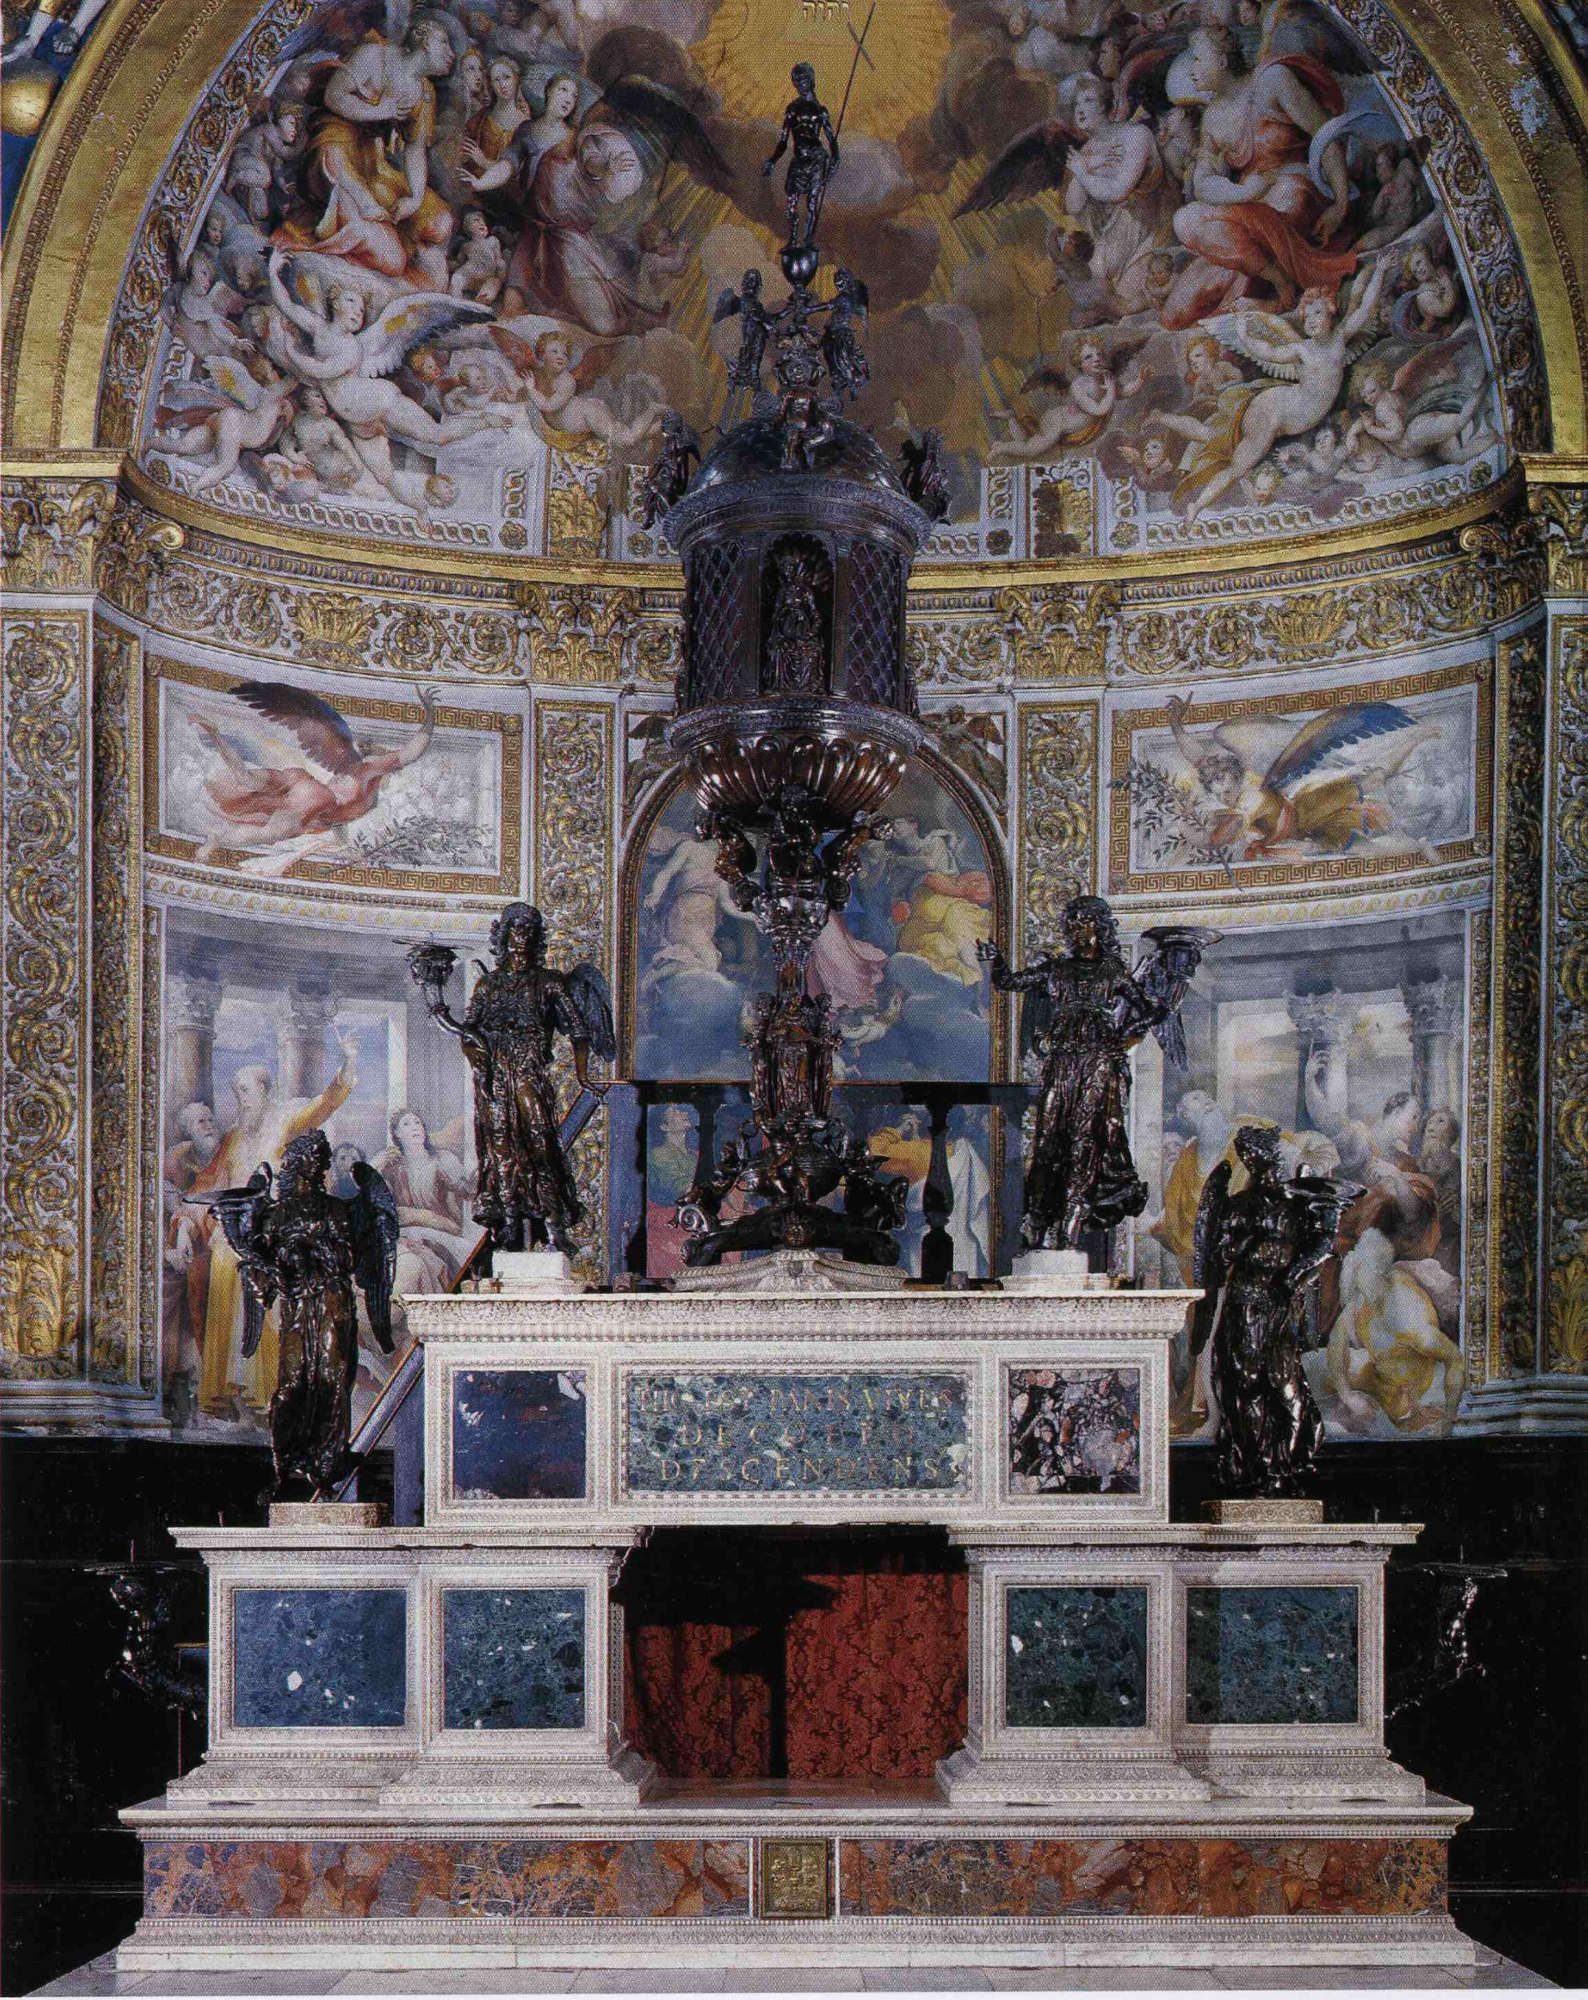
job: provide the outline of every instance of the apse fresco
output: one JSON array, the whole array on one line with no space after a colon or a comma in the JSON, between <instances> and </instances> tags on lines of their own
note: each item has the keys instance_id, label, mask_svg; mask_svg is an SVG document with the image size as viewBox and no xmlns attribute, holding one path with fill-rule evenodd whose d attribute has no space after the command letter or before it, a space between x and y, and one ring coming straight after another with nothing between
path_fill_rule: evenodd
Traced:
<instances>
[{"instance_id":1,"label":"apse fresco","mask_svg":"<svg viewBox=\"0 0 1588 2000\"><path fill-rule=\"evenodd\" d=\"M986 1082L991 1072L991 1017L986 969L976 959L976 943L993 935L994 880L986 842L952 792L916 760L884 809L885 833L867 845L847 907L830 918L811 956L808 984L829 998L841 1040L834 1073L840 1083L944 1079ZM633 966L633 1075L651 1079L748 1078L741 1025L749 1000L773 984L772 960L751 918L734 907L716 867L716 846L697 837L698 806L690 793L679 789L653 824L637 866L637 946Z\"/></svg>"},{"instance_id":2,"label":"apse fresco","mask_svg":"<svg viewBox=\"0 0 1588 2000\"><path fill-rule=\"evenodd\" d=\"M1401 682L1223 701L1171 695L1162 707L1119 711L1114 724L1110 876L1114 889L1128 892L1296 882L1471 859L1477 830L1487 821L1487 706L1480 703L1476 667L1447 669Z\"/></svg>"},{"instance_id":3,"label":"apse fresco","mask_svg":"<svg viewBox=\"0 0 1588 2000\"><path fill-rule=\"evenodd\" d=\"M203 1203L209 1192L246 1182L263 1160L277 1166L286 1143L316 1125L324 1129L333 1147L332 1193L353 1193L352 1163L372 1161L391 1185L402 1221L395 1289L399 1295L448 1289L480 1235L470 1216L475 1177L467 1070L458 1045L432 1023L397 946L386 940L243 921L216 914L173 913L167 935L162 998L161 1228L161 1342L165 1407L179 1428L194 1436L247 1434L261 1426L281 1363L272 1312L254 1357L241 1353L242 1301L238 1263ZM392 1364L376 1347L361 1308L355 1421L372 1400ZM393 1318L400 1349L406 1326L397 1302Z\"/></svg>"},{"instance_id":4,"label":"apse fresco","mask_svg":"<svg viewBox=\"0 0 1588 2000\"><path fill-rule=\"evenodd\" d=\"M375 0L334 0L291 35L275 83L234 142L191 234L168 245L165 343L145 412L141 456L159 479L234 510L355 534L537 554L655 556L630 469L653 457L662 409L676 406L705 437L720 419L737 323L712 311L751 263L775 273L782 188L764 175L795 60L810 60L843 132L820 232L831 265L858 270L868 290L870 379L850 411L891 452L928 424L943 432L955 503L932 548L946 557L1115 553L1363 523L1465 493L1497 472L1505 452L1484 335L1431 186L1361 43L1314 0L1125 14L1103 0L893 0L865 16L847 0L458 0L391 18Z\"/></svg>"},{"instance_id":5,"label":"apse fresco","mask_svg":"<svg viewBox=\"0 0 1588 2000\"><path fill-rule=\"evenodd\" d=\"M1462 1351L1466 1034L1465 920L1459 913L1373 924L1328 922L1260 937L1230 935L1207 957L1183 1008L1190 1067L1174 1072L1144 1043L1139 1057L1134 1106L1137 1160L1152 1192L1135 1234L1135 1259L1146 1283L1193 1283L1193 1229L1202 1186L1217 1163L1231 1161L1236 1190L1245 1182L1232 1142L1240 1125L1259 1123L1281 1131L1292 1168L1336 1174L1364 1189L1345 1215L1335 1256L1325 1267L1311 1306L1307 1375L1333 1437L1446 1436L1467 1378ZM1209 1427L1206 1375L1183 1351L1176 1358L1175 1434L1197 1435Z\"/></svg>"},{"instance_id":6,"label":"apse fresco","mask_svg":"<svg viewBox=\"0 0 1588 2000\"><path fill-rule=\"evenodd\" d=\"M165 662L157 707L159 792L156 852L262 878L307 877L391 886L478 888L511 894L518 881L522 733L520 718L438 709L435 691L424 687L394 703L316 691L278 680L244 678Z\"/></svg>"}]
</instances>

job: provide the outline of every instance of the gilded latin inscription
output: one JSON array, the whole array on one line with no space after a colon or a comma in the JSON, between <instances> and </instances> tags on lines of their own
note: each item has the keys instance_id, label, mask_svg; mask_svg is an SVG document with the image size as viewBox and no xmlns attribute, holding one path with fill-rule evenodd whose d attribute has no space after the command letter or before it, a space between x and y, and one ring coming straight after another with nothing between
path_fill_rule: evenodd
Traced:
<instances>
[{"instance_id":1,"label":"gilded latin inscription","mask_svg":"<svg viewBox=\"0 0 1588 2000\"><path fill-rule=\"evenodd\" d=\"M961 1373L899 1372L842 1374L630 1374L626 1391L625 1461L628 1490L673 1492L960 1491L967 1479L967 1380Z\"/></svg>"}]
</instances>

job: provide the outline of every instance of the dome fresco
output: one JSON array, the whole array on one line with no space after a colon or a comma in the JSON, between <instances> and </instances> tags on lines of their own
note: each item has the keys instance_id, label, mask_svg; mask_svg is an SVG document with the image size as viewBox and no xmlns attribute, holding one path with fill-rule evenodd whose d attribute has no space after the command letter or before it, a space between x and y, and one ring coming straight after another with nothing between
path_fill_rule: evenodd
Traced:
<instances>
[{"instance_id":1,"label":"dome fresco","mask_svg":"<svg viewBox=\"0 0 1588 2000\"><path fill-rule=\"evenodd\" d=\"M1315 0L1240 0L1137 17L1100 1L902 0L874 13L864 44L848 8L795 22L765 0L456 1L424 9L335 0L286 33L200 204L157 233L164 281L136 448L152 477L216 508L335 535L481 552L652 559L668 551L640 526L641 480L664 408L675 406L706 439L723 416L736 323L712 310L750 264L764 267L774 300L781 191L760 170L775 141L790 59L811 56L843 138L822 221L823 291L840 265L861 271L870 292L870 380L846 412L888 458L929 424L943 432L955 499L927 554L978 559L1205 549L1375 524L1465 498L1504 470L1507 431L1485 327L1427 142L1395 106L1385 58Z\"/></svg>"}]
</instances>

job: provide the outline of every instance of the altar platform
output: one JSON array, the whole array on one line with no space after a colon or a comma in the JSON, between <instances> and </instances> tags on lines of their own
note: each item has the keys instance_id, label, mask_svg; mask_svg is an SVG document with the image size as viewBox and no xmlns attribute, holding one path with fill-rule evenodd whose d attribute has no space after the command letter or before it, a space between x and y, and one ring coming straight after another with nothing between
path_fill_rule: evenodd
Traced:
<instances>
[{"instance_id":1,"label":"altar platform","mask_svg":"<svg viewBox=\"0 0 1588 2000\"><path fill-rule=\"evenodd\" d=\"M351 1508L282 1509L271 1527L177 1531L210 1568L210 1744L202 1765L124 1818L145 1844L145 1916L117 1959L123 1971L350 1970L981 1965L1010 1957L1027 1966L1474 1966L1474 1950L1446 1913L1446 1844L1469 1813L1390 1761L1383 1743L1383 1566L1415 1526L1314 1521L1169 1522L1167 1498L1168 1343L1184 1320L1186 1293L827 1290L807 1258L780 1292L454 1296L407 1302L425 1346L425 1526L383 1528ZM626 1738L623 1613L612 1587L628 1551L665 1526L869 1527L932 1522L962 1551L968 1574L966 1738L924 1787L884 1792L804 1784L680 1787Z\"/></svg>"}]
</instances>

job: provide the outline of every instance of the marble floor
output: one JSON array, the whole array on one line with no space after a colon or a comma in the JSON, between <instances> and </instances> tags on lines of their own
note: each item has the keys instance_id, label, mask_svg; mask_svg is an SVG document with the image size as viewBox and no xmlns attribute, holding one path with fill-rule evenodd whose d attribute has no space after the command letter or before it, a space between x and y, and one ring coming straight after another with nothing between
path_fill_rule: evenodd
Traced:
<instances>
[{"instance_id":1,"label":"marble floor","mask_svg":"<svg viewBox=\"0 0 1588 2000\"><path fill-rule=\"evenodd\" d=\"M221 1996L363 1994L724 1994L728 1993L1009 1991L1013 1992L1324 1989L1396 1991L1416 1989L1551 1987L1549 1980L1480 1946L1477 1965L1465 1970L1422 1968L1215 1967L1194 1970L1166 1968L866 1967L712 1970L690 1969L434 1972L411 1974L289 1971L255 1974L150 1974L118 1976L110 1952L35 1990L40 1995Z\"/></svg>"}]
</instances>

